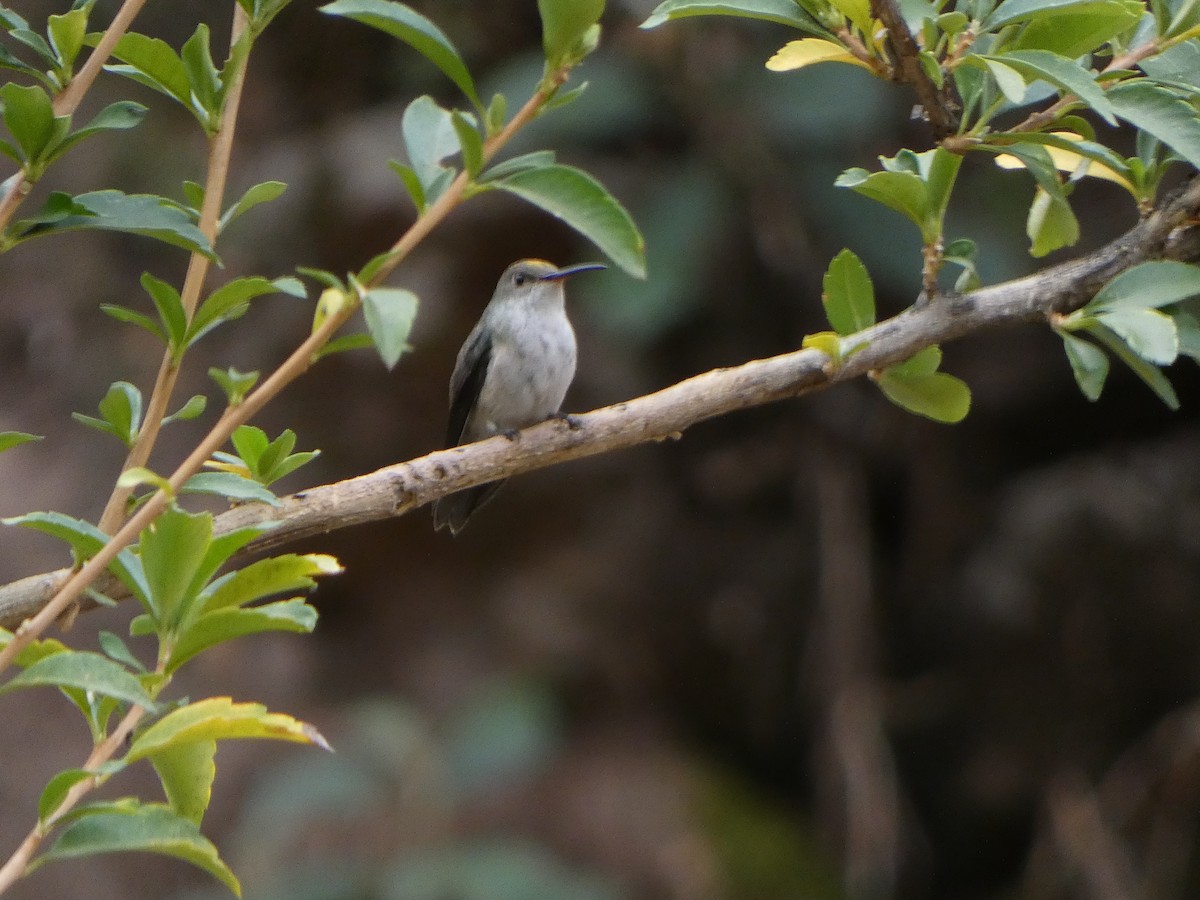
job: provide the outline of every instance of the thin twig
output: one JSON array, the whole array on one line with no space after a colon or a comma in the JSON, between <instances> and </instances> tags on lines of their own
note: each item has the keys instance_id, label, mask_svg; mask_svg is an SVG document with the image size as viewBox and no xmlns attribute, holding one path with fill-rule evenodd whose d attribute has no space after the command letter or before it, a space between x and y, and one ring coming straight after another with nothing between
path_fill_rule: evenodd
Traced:
<instances>
[{"instance_id":1,"label":"thin twig","mask_svg":"<svg viewBox=\"0 0 1200 900\"><path fill-rule=\"evenodd\" d=\"M228 74L230 81L218 129L210 141L204 199L200 212L198 227L212 247L216 245L219 218L223 204L249 54L244 54L238 66ZM146 465L155 444L169 405L180 370L180 365L171 348L166 348L147 406L143 423L120 471ZM209 257L193 250L180 295L186 317L189 322L194 314L211 264ZM110 496L98 524L100 530L112 534L124 519L132 488L116 486ZM235 3L230 42L231 51L249 26L249 20L242 6Z\"/></svg>"},{"instance_id":2,"label":"thin twig","mask_svg":"<svg viewBox=\"0 0 1200 900\"><path fill-rule=\"evenodd\" d=\"M1076 95L1068 93L1044 110L1032 113L1019 123L1007 130L1011 132L1036 132L1050 125L1071 107L1081 102ZM1100 73L1104 74L1130 68L1142 60L1159 52L1162 48L1157 40L1152 40L1118 57L1114 57ZM1113 85L1121 82L1115 80L1098 81L1099 86L1106 90Z\"/></svg>"},{"instance_id":3,"label":"thin twig","mask_svg":"<svg viewBox=\"0 0 1200 900\"><path fill-rule=\"evenodd\" d=\"M22 842L0 869L0 894L4 893L9 887L23 876L39 846L55 825L86 796L104 782L104 776L94 774L77 782L70 787L57 807L51 814L34 826ZM124 716L114 731L95 747L82 767L85 771L93 771L112 758L125 744L126 740L146 713L143 707L133 705Z\"/></svg>"}]
</instances>

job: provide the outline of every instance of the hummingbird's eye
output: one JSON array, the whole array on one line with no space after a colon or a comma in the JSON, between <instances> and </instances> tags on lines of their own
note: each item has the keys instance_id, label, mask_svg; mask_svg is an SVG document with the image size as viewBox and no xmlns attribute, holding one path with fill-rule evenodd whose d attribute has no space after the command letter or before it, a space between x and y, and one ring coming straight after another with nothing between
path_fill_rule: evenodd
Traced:
<instances>
[{"instance_id":1,"label":"hummingbird's eye","mask_svg":"<svg viewBox=\"0 0 1200 900\"><path fill-rule=\"evenodd\" d=\"M529 281L529 276L523 272L518 272L514 274L513 281L516 286L522 286Z\"/></svg>"}]
</instances>

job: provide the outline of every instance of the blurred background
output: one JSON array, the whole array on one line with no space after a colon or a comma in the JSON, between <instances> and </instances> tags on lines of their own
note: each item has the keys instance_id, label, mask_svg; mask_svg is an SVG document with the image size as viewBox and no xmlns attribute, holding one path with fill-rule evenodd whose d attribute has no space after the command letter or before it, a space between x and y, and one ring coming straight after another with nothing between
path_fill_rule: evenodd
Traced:
<instances>
[{"instance_id":1,"label":"blurred background","mask_svg":"<svg viewBox=\"0 0 1200 900\"><path fill-rule=\"evenodd\" d=\"M204 655L176 680L181 694L258 699L317 725L338 752L248 742L223 745L207 829L255 900L800 900L804 898L1184 898L1200 893L1200 426L1200 379L1188 363L1171 370L1184 410L1172 415L1129 372L1115 368L1101 401L1090 405L1076 389L1057 337L1032 325L975 336L947 347L944 368L970 383L975 401L967 421L949 428L900 412L866 382L706 423L671 441L519 477L455 539L433 532L427 511L326 536L294 549L335 553L348 572L321 584L316 635L246 638ZM704 17L639 31L653 0L609 0L601 48L576 76L590 85L579 102L533 125L510 153L547 148L599 177L631 210L647 237L650 279L639 284L616 270L571 282L570 307L580 340L580 369L566 408L579 412L649 392L701 371L789 351L824 325L819 284L829 258L849 246L869 265L886 315L909 305L920 286L916 231L897 215L831 184L841 170L929 143L907 92L845 65L774 75L761 64L794 33L773 24ZM240 274L287 275L297 264L349 271L392 243L414 215L386 161L401 156L400 114L422 92L455 105L453 86L409 47L296 0L266 33L252 61L229 196L268 178L289 183L287 194L229 228L212 284ZM150 337L101 314L102 301L147 308L140 273L181 282L185 254L141 238L88 234L35 241L0 258L0 427L44 434L47 440L0 455L0 516L47 508L96 520L124 455L117 442L72 422L120 379L149 391L160 356ZM366 351L327 359L257 421L273 436L288 426L322 456L280 486L286 491L357 475L440 447L453 358L509 261L535 255L566 265L598 253L547 216L510 198L483 196L457 211L391 279L423 299L408 354L390 374ZM180 181L201 178L205 147L190 117L149 92L109 77L81 113L130 95L153 108L139 130L92 139L53 170L23 214L51 189L179 193ZM0 741L0 842L5 857L29 829L44 781L85 758L87 733L67 703L48 691L5 696ZM413 0L458 44L487 96L501 89L515 109L541 72L537 6L527 0ZM152 465L168 471L218 412L208 367L269 370L308 332L311 306L276 296L202 342L188 359L178 397L207 392L211 411L165 432ZM19 885L11 896L202 900L228 895L185 863L140 855L51 865ZM1023 233L1030 179L967 159L950 232L976 239L988 284L1032 270ZM1086 252L1132 226L1136 211L1115 186L1097 182L1075 193ZM151 3L136 26L179 47L202 16L222 36L233 3ZM0 533L0 581L66 565L60 545L11 528ZM129 608L85 614L69 638L94 649L98 629L126 632ZM39 26L64 4L27 0L17 10ZM150 773L109 787L158 796Z\"/></svg>"}]
</instances>

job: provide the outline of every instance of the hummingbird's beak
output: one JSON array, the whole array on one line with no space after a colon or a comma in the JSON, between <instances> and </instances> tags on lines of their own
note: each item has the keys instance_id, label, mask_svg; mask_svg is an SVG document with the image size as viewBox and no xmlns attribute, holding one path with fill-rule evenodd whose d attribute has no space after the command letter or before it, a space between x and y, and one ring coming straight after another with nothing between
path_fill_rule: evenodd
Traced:
<instances>
[{"instance_id":1,"label":"hummingbird's beak","mask_svg":"<svg viewBox=\"0 0 1200 900\"><path fill-rule=\"evenodd\" d=\"M546 281L552 281L561 280L581 272L607 269L606 265L598 263L583 263L565 267L542 276L539 280Z\"/></svg>"}]
</instances>

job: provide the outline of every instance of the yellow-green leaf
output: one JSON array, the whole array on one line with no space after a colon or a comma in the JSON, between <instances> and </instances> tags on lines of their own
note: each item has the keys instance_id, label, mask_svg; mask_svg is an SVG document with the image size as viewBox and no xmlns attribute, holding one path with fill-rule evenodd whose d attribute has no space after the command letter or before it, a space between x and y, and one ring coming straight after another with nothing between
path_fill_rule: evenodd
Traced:
<instances>
[{"instance_id":1,"label":"yellow-green leaf","mask_svg":"<svg viewBox=\"0 0 1200 900\"><path fill-rule=\"evenodd\" d=\"M789 42L772 56L766 63L766 68L776 72L789 71L824 62L840 62L856 65L869 71L869 66L861 60L855 57L844 47L836 42L819 38L805 38Z\"/></svg>"},{"instance_id":2,"label":"yellow-green leaf","mask_svg":"<svg viewBox=\"0 0 1200 900\"><path fill-rule=\"evenodd\" d=\"M216 697L194 702L171 712L152 725L136 738L126 757L129 763L161 752L172 747L198 741L233 739L271 739L314 744L328 750L330 745L313 726L287 715L269 712L264 705L255 703L235 703L230 697Z\"/></svg>"}]
</instances>

